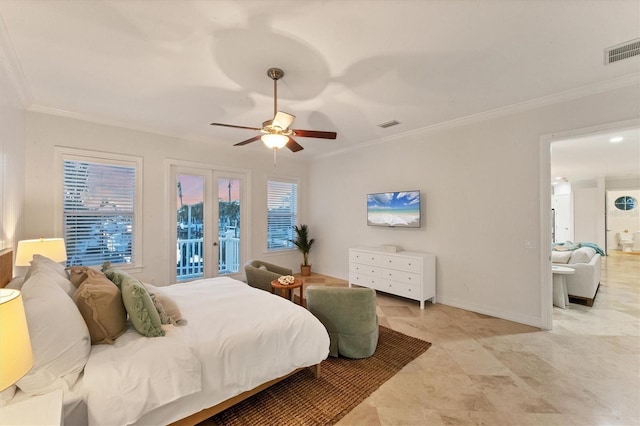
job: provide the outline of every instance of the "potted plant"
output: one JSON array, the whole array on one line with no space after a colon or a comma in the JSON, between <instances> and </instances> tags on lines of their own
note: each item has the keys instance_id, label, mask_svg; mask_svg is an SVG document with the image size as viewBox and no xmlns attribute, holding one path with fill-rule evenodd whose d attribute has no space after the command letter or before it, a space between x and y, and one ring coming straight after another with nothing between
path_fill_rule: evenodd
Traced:
<instances>
[{"instance_id":1,"label":"potted plant","mask_svg":"<svg viewBox=\"0 0 640 426\"><path fill-rule=\"evenodd\" d=\"M298 226L292 226L295 230L296 234L296 238L291 241L303 255L303 262L301 265L301 276L309 276L311 273L311 265L308 261L308 256L312 246L315 240L313 238L309 239L308 228L306 224L302 224Z\"/></svg>"}]
</instances>

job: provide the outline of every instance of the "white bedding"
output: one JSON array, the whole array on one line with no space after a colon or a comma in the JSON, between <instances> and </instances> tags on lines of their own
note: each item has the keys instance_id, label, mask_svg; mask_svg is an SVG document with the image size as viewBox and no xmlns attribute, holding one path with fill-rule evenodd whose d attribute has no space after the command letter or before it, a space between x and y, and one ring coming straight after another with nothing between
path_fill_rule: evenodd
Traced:
<instances>
[{"instance_id":1,"label":"white bedding","mask_svg":"<svg viewBox=\"0 0 640 426\"><path fill-rule=\"evenodd\" d=\"M166 326L166 337L146 338L130 329L112 345L94 345L84 372L84 384L87 395L89 425L99 425L169 423L216 404L270 380L283 376L298 368L317 364L328 356L329 338L323 325L305 309L285 299L251 287L239 281L224 277L162 287L162 291L176 302L188 324L180 327Z\"/></svg>"}]
</instances>

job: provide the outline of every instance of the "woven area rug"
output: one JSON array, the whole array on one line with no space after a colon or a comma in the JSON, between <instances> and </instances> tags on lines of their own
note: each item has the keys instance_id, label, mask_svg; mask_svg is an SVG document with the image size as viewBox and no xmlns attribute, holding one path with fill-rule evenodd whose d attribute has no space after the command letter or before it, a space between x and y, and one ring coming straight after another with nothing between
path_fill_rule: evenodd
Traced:
<instances>
[{"instance_id":1,"label":"woven area rug","mask_svg":"<svg viewBox=\"0 0 640 426\"><path fill-rule=\"evenodd\" d=\"M373 356L365 359L353 360L342 358L329 358L321 363L321 377L316 379L311 371L306 369L288 378L207 420L205 424L232 425L333 425L359 404L381 385L414 359L423 353L430 347L431 343L399 333L388 328L380 326L378 346Z\"/></svg>"}]
</instances>

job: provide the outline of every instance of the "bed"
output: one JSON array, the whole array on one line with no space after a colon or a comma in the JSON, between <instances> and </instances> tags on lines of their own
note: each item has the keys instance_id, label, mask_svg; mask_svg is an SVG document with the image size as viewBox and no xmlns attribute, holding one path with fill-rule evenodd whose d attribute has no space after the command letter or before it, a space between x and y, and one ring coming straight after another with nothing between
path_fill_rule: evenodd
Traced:
<instances>
[{"instance_id":1,"label":"bed","mask_svg":"<svg viewBox=\"0 0 640 426\"><path fill-rule=\"evenodd\" d=\"M227 277L206 279L157 288L165 296L174 301L187 323L182 325L162 325L163 337L144 337L128 321L126 329L112 344L93 344L77 337L73 345L66 344L63 357L74 359L56 367L57 359L38 362L43 331L56 337L55 345L75 328L82 330L82 325L77 323L78 317L67 300L75 289L53 273L55 267L42 269L21 282L14 279L8 286L21 287L36 361L31 372L45 369L47 379L57 375L41 389L64 388L65 425L165 424L194 425L304 368L313 368L316 375L320 375L319 364L328 356L329 338L323 325L305 309L282 298ZM33 392L34 379L26 376L17 383L18 389L12 400L27 399ZM11 265L12 252L6 249L0 256L0 286L4 287L9 279L4 265ZM37 319L43 312L37 312L39 294L45 296L47 313L55 317L43 321ZM75 355L69 356L70 347Z\"/></svg>"}]
</instances>

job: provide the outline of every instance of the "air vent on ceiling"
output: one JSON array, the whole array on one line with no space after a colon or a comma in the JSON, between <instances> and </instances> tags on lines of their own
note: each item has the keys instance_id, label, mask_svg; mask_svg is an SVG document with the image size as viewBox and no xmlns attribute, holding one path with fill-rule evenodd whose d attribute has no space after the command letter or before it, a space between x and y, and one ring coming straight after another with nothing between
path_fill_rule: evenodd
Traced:
<instances>
[{"instance_id":1,"label":"air vent on ceiling","mask_svg":"<svg viewBox=\"0 0 640 426\"><path fill-rule=\"evenodd\" d=\"M395 120L391 120L377 125L379 126L377 127L386 128L390 127L400 124L399 122Z\"/></svg>"},{"instance_id":2,"label":"air vent on ceiling","mask_svg":"<svg viewBox=\"0 0 640 426\"><path fill-rule=\"evenodd\" d=\"M635 56L640 55L640 38L632 40L605 49L605 64L609 64Z\"/></svg>"}]
</instances>

